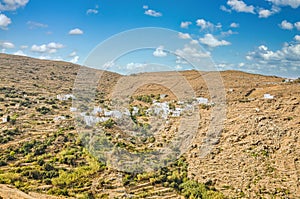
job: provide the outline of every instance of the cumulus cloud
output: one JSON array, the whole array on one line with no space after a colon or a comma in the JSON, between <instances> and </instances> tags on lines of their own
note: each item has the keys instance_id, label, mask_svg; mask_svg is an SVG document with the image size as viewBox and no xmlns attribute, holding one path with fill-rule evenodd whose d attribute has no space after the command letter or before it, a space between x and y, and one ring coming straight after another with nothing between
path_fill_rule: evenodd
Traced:
<instances>
[{"instance_id":1,"label":"cumulus cloud","mask_svg":"<svg viewBox=\"0 0 300 199\"><path fill-rule=\"evenodd\" d=\"M196 21L196 25L202 28L201 29L201 30L205 30L214 31L215 29L219 29L223 26L219 23L216 25L210 22L205 20L206 19L197 19Z\"/></svg>"},{"instance_id":2,"label":"cumulus cloud","mask_svg":"<svg viewBox=\"0 0 300 199\"><path fill-rule=\"evenodd\" d=\"M223 5L222 6L221 4L220 9L225 12L231 13L231 9L230 9Z\"/></svg>"},{"instance_id":3,"label":"cumulus cloud","mask_svg":"<svg viewBox=\"0 0 300 199\"><path fill-rule=\"evenodd\" d=\"M15 52L14 55L24 56L28 56L21 50L19 50Z\"/></svg>"},{"instance_id":4,"label":"cumulus cloud","mask_svg":"<svg viewBox=\"0 0 300 199\"><path fill-rule=\"evenodd\" d=\"M77 63L79 60L79 56L74 56L70 61L70 62L75 63Z\"/></svg>"},{"instance_id":5,"label":"cumulus cloud","mask_svg":"<svg viewBox=\"0 0 300 199\"><path fill-rule=\"evenodd\" d=\"M294 36L295 41L300 42L300 35L295 35L295 38Z\"/></svg>"},{"instance_id":6,"label":"cumulus cloud","mask_svg":"<svg viewBox=\"0 0 300 199\"><path fill-rule=\"evenodd\" d=\"M32 52L43 53L48 53L52 54L57 52L57 50L63 48L64 46L62 44L53 42L51 42L47 44L37 45L36 44L32 45L31 50Z\"/></svg>"},{"instance_id":7,"label":"cumulus cloud","mask_svg":"<svg viewBox=\"0 0 300 199\"><path fill-rule=\"evenodd\" d=\"M279 75L288 74L286 75L291 75L300 74L300 43L291 42L289 43L285 43L281 49L277 50L272 50L267 47L268 46L262 45L260 46L256 49L250 52L246 55L246 59L247 59L253 63L252 65L258 68L267 70L269 73L274 74L274 71L278 71ZM293 39L297 40L297 36Z\"/></svg>"},{"instance_id":8,"label":"cumulus cloud","mask_svg":"<svg viewBox=\"0 0 300 199\"><path fill-rule=\"evenodd\" d=\"M1 42L1 47L5 49L10 49L15 48L15 45L13 43L9 42L3 42L2 44Z\"/></svg>"},{"instance_id":9,"label":"cumulus cloud","mask_svg":"<svg viewBox=\"0 0 300 199\"><path fill-rule=\"evenodd\" d=\"M154 10L149 9L145 11L144 14L154 17L161 17L162 15L163 14Z\"/></svg>"},{"instance_id":10,"label":"cumulus cloud","mask_svg":"<svg viewBox=\"0 0 300 199\"><path fill-rule=\"evenodd\" d=\"M270 10L264 9L260 9L258 13L259 14L259 18L267 18L272 15L272 12Z\"/></svg>"},{"instance_id":11,"label":"cumulus cloud","mask_svg":"<svg viewBox=\"0 0 300 199\"><path fill-rule=\"evenodd\" d=\"M0 2L0 11L14 11L19 8L22 7L26 6L26 4L30 1L28 0L2 0L4 1Z\"/></svg>"},{"instance_id":12,"label":"cumulus cloud","mask_svg":"<svg viewBox=\"0 0 300 199\"><path fill-rule=\"evenodd\" d=\"M128 70L132 70L144 68L148 65L146 64L140 63L136 63L132 62L130 64L129 62L126 66L127 71Z\"/></svg>"},{"instance_id":13,"label":"cumulus cloud","mask_svg":"<svg viewBox=\"0 0 300 199\"><path fill-rule=\"evenodd\" d=\"M167 54L164 50L164 47L162 46L160 46L157 48L156 49L153 53L154 56L157 57L163 57L167 56Z\"/></svg>"},{"instance_id":14,"label":"cumulus cloud","mask_svg":"<svg viewBox=\"0 0 300 199\"><path fill-rule=\"evenodd\" d=\"M238 28L239 26L239 24L234 22L230 24L230 27L233 28Z\"/></svg>"},{"instance_id":15,"label":"cumulus cloud","mask_svg":"<svg viewBox=\"0 0 300 199\"><path fill-rule=\"evenodd\" d=\"M300 5L300 0L266 0L270 2L271 2L276 5L281 6L289 6L293 8L298 8Z\"/></svg>"},{"instance_id":16,"label":"cumulus cloud","mask_svg":"<svg viewBox=\"0 0 300 199\"><path fill-rule=\"evenodd\" d=\"M186 33L183 33L179 32L178 34L179 38L184 39L191 39L191 38L190 34Z\"/></svg>"},{"instance_id":17,"label":"cumulus cloud","mask_svg":"<svg viewBox=\"0 0 300 199\"><path fill-rule=\"evenodd\" d=\"M289 44L285 44L282 48L282 49L275 51L269 50L269 48L267 46L263 45L259 46L255 51L249 52L246 58L249 60L255 60L267 62L272 62L276 61L279 63L285 62L285 63L289 62L300 61L300 45L299 43L295 44L291 43Z\"/></svg>"},{"instance_id":18,"label":"cumulus cloud","mask_svg":"<svg viewBox=\"0 0 300 199\"><path fill-rule=\"evenodd\" d=\"M81 29L77 28L73 29L69 31L69 35L82 35L84 33Z\"/></svg>"},{"instance_id":19,"label":"cumulus cloud","mask_svg":"<svg viewBox=\"0 0 300 199\"><path fill-rule=\"evenodd\" d=\"M178 56L176 60L176 63L179 64L186 64L186 60L185 62L182 58L190 58L194 59L205 58L210 56L210 52L206 52L202 51L201 50L196 47L198 46L186 44L183 49L177 49L175 52L176 56L177 54Z\"/></svg>"},{"instance_id":20,"label":"cumulus cloud","mask_svg":"<svg viewBox=\"0 0 300 199\"><path fill-rule=\"evenodd\" d=\"M292 30L293 28L293 24L287 21L288 20L283 20L279 26L283 29L288 30Z\"/></svg>"},{"instance_id":21,"label":"cumulus cloud","mask_svg":"<svg viewBox=\"0 0 300 199\"><path fill-rule=\"evenodd\" d=\"M188 21L184 21L186 22L181 22L180 27L183 28L188 28L190 24L191 26L192 22Z\"/></svg>"},{"instance_id":22,"label":"cumulus cloud","mask_svg":"<svg viewBox=\"0 0 300 199\"><path fill-rule=\"evenodd\" d=\"M255 7L251 5L247 5L244 1L240 0L228 0L227 3L228 6L230 6L231 10L235 10L237 12L242 12L255 14L254 8Z\"/></svg>"},{"instance_id":23,"label":"cumulus cloud","mask_svg":"<svg viewBox=\"0 0 300 199\"><path fill-rule=\"evenodd\" d=\"M300 31L300 21L295 23L294 24L295 28Z\"/></svg>"},{"instance_id":24,"label":"cumulus cloud","mask_svg":"<svg viewBox=\"0 0 300 199\"><path fill-rule=\"evenodd\" d=\"M259 8L258 12L259 18L267 18L274 14L278 13L278 11L279 13L281 9L280 8L276 6L272 6L271 10L266 9L262 8Z\"/></svg>"},{"instance_id":25,"label":"cumulus cloud","mask_svg":"<svg viewBox=\"0 0 300 199\"><path fill-rule=\"evenodd\" d=\"M0 28L4 30L7 30L7 26L12 23L10 18L3 14L0 14Z\"/></svg>"},{"instance_id":26,"label":"cumulus cloud","mask_svg":"<svg viewBox=\"0 0 300 199\"><path fill-rule=\"evenodd\" d=\"M231 44L231 43L225 40L219 40L216 38L211 34L205 34L205 36L204 37L199 39L199 41L203 44L207 45L207 46L211 47L226 46Z\"/></svg>"}]
</instances>

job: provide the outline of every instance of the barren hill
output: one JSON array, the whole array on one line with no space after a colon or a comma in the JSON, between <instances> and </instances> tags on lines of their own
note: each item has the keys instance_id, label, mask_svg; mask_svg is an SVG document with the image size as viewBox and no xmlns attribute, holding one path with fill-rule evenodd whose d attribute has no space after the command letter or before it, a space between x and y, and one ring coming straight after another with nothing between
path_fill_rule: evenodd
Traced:
<instances>
[{"instance_id":1,"label":"barren hill","mask_svg":"<svg viewBox=\"0 0 300 199\"><path fill-rule=\"evenodd\" d=\"M300 192L300 93L300 81L284 82L283 78L252 74L236 71L228 71L220 72L223 82L226 95L226 120L218 141L214 143L213 149L206 157L199 157L201 145L205 139L211 119L212 105L199 106L200 123L196 138L187 153L171 165L156 172L137 174L115 171L97 160L83 146L82 141L78 136L73 114L70 110L72 106L72 100L59 99L59 95L71 95L75 79L80 66L69 63L34 59L26 57L0 54L0 185L0 198L50 198L54 197L93 198L181 198L250 198L300 198ZM148 106L148 100L164 93L165 97L161 101L176 101L176 95L166 88L155 84L147 84L135 91L133 103ZM188 82L198 96L212 100L205 81L213 72L184 71L180 73ZM98 85L97 101L103 104L110 100L111 93L122 76L116 73L104 72ZM263 94L270 94L274 99L265 99ZM172 131L166 128L165 133L166 138ZM172 72L163 75L173 76ZM107 131L113 134L113 128ZM146 119L142 114L139 119ZM148 75L160 75L156 73Z\"/></svg>"}]
</instances>

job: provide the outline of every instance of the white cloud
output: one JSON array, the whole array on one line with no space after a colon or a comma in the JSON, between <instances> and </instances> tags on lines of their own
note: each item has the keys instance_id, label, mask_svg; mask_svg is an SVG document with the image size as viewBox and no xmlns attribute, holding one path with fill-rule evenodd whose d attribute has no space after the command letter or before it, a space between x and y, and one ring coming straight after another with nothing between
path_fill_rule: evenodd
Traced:
<instances>
[{"instance_id":1,"label":"white cloud","mask_svg":"<svg viewBox=\"0 0 300 199\"><path fill-rule=\"evenodd\" d=\"M129 70L134 70L138 68L141 69L139 68L144 68L148 65L147 64L139 63L130 62L132 63L128 63L126 66L126 69Z\"/></svg>"},{"instance_id":2,"label":"white cloud","mask_svg":"<svg viewBox=\"0 0 300 199\"><path fill-rule=\"evenodd\" d=\"M35 52L42 53L46 52L48 50L47 45L44 44L39 46L34 44L31 48L31 51Z\"/></svg>"},{"instance_id":3,"label":"white cloud","mask_svg":"<svg viewBox=\"0 0 300 199\"><path fill-rule=\"evenodd\" d=\"M195 45L199 43L198 41L193 39L193 40L190 41L190 44Z\"/></svg>"},{"instance_id":4,"label":"white cloud","mask_svg":"<svg viewBox=\"0 0 300 199\"><path fill-rule=\"evenodd\" d=\"M164 57L168 55L166 54L168 53L164 52L164 47L162 46L160 46L157 48L156 49L153 53L154 56L157 57Z\"/></svg>"},{"instance_id":5,"label":"white cloud","mask_svg":"<svg viewBox=\"0 0 300 199\"><path fill-rule=\"evenodd\" d=\"M14 55L24 56L28 56L21 50L19 50L15 52Z\"/></svg>"},{"instance_id":6,"label":"white cloud","mask_svg":"<svg viewBox=\"0 0 300 199\"><path fill-rule=\"evenodd\" d=\"M161 17L162 15L163 14L154 10L149 9L145 11L144 14L155 17Z\"/></svg>"},{"instance_id":7,"label":"white cloud","mask_svg":"<svg viewBox=\"0 0 300 199\"><path fill-rule=\"evenodd\" d=\"M280 12L281 9L280 8L276 6L272 6L271 10L260 8L258 12L259 18L267 18L272 15L277 13Z\"/></svg>"},{"instance_id":8,"label":"white cloud","mask_svg":"<svg viewBox=\"0 0 300 199\"><path fill-rule=\"evenodd\" d=\"M51 49L60 49L64 47L63 45L59 43L52 42L48 44L47 47Z\"/></svg>"},{"instance_id":9,"label":"white cloud","mask_svg":"<svg viewBox=\"0 0 300 199\"><path fill-rule=\"evenodd\" d=\"M175 69L180 70L183 68L181 65L177 65L176 64Z\"/></svg>"},{"instance_id":10,"label":"white cloud","mask_svg":"<svg viewBox=\"0 0 300 199\"><path fill-rule=\"evenodd\" d=\"M300 21L295 23L294 24L295 28L300 31Z\"/></svg>"},{"instance_id":11,"label":"white cloud","mask_svg":"<svg viewBox=\"0 0 300 199\"><path fill-rule=\"evenodd\" d=\"M300 42L300 35L295 35L294 39L298 42Z\"/></svg>"},{"instance_id":12,"label":"white cloud","mask_svg":"<svg viewBox=\"0 0 300 199\"><path fill-rule=\"evenodd\" d=\"M239 24L234 22L230 24L230 27L233 28L238 28L239 26Z\"/></svg>"},{"instance_id":13,"label":"white cloud","mask_svg":"<svg viewBox=\"0 0 300 199\"><path fill-rule=\"evenodd\" d=\"M203 19L200 19L196 20L196 22L197 26L201 27L201 30L208 29L212 29L210 30L214 29L214 24L213 24L210 22Z\"/></svg>"},{"instance_id":14,"label":"white cloud","mask_svg":"<svg viewBox=\"0 0 300 199\"><path fill-rule=\"evenodd\" d=\"M293 29L293 24L287 21L288 20L283 20L280 25L280 26L282 29L291 30Z\"/></svg>"},{"instance_id":15,"label":"white cloud","mask_svg":"<svg viewBox=\"0 0 300 199\"><path fill-rule=\"evenodd\" d=\"M143 5L143 9L148 9L150 7L147 5Z\"/></svg>"},{"instance_id":16,"label":"white cloud","mask_svg":"<svg viewBox=\"0 0 300 199\"><path fill-rule=\"evenodd\" d=\"M0 14L0 28L6 30L8 25L12 23L11 19L5 15L4 14Z\"/></svg>"},{"instance_id":17,"label":"white cloud","mask_svg":"<svg viewBox=\"0 0 300 199\"><path fill-rule=\"evenodd\" d=\"M211 47L226 46L231 44L231 43L225 40L219 40L216 38L211 34L205 34L205 36L204 37L199 39L199 41L203 44L207 45L207 46Z\"/></svg>"},{"instance_id":18,"label":"white cloud","mask_svg":"<svg viewBox=\"0 0 300 199\"><path fill-rule=\"evenodd\" d=\"M227 5L231 7L231 9L236 11L238 12L242 12L255 14L254 10L254 6L250 5L248 6L244 1L240 0L228 0L227 3Z\"/></svg>"},{"instance_id":19,"label":"white cloud","mask_svg":"<svg viewBox=\"0 0 300 199\"><path fill-rule=\"evenodd\" d=\"M98 10L96 9L88 9L86 12L86 14L98 14Z\"/></svg>"},{"instance_id":20,"label":"white cloud","mask_svg":"<svg viewBox=\"0 0 300 199\"><path fill-rule=\"evenodd\" d=\"M179 38L184 39L191 39L191 36L187 33L183 33L179 32L178 34Z\"/></svg>"},{"instance_id":21,"label":"white cloud","mask_svg":"<svg viewBox=\"0 0 300 199\"><path fill-rule=\"evenodd\" d=\"M231 10L227 8L225 7L227 6L222 5L221 4L220 9L225 12L231 13Z\"/></svg>"},{"instance_id":22,"label":"white cloud","mask_svg":"<svg viewBox=\"0 0 300 199\"><path fill-rule=\"evenodd\" d=\"M23 7L30 1L28 0L3 0L3 4L1 1L0 4L0 11L14 11L19 8L22 7Z\"/></svg>"},{"instance_id":23,"label":"white cloud","mask_svg":"<svg viewBox=\"0 0 300 199\"><path fill-rule=\"evenodd\" d=\"M247 58L247 59L252 60L264 61L265 63L269 62L270 63L276 61L279 63L281 62L281 63L285 62L285 63L289 62L300 61L300 43L296 44L294 44L290 43L292 44L287 44L282 47L282 49L275 51L269 50L268 47L263 45L259 46L257 50L253 51L248 53Z\"/></svg>"},{"instance_id":24,"label":"white cloud","mask_svg":"<svg viewBox=\"0 0 300 199\"><path fill-rule=\"evenodd\" d=\"M79 60L79 56L74 56L70 61L70 62L75 63L77 63Z\"/></svg>"},{"instance_id":25,"label":"white cloud","mask_svg":"<svg viewBox=\"0 0 300 199\"><path fill-rule=\"evenodd\" d=\"M9 42L3 42L1 45L2 48L6 49L10 49L15 48L15 45L13 43Z\"/></svg>"},{"instance_id":26,"label":"white cloud","mask_svg":"<svg viewBox=\"0 0 300 199\"><path fill-rule=\"evenodd\" d=\"M78 52L74 51L70 53L69 56L69 57L73 57L77 55L77 53Z\"/></svg>"},{"instance_id":27,"label":"white cloud","mask_svg":"<svg viewBox=\"0 0 300 199\"><path fill-rule=\"evenodd\" d=\"M69 35L82 35L84 33L81 29L77 28L73 29L69 31Z\"/></svg>"},{"instance_id":28,"label":"white cloud","mask_svg":"<svg viewBox=\"0 0 300 199\"><path fill-rule=\"evenodd\" d=\"M49 25L45 24L33 21L28 21L27 24L29 27L29 29L40 28L47 28L48 26Z\"/></svg>"},{"instance_id":29,"label":"white cloud","mask_svg":"<svg viewBox=\"0 0 300 199\"><path fill-rule=\"evenodd\" d=\"M260 11L259 9L258 15L259 13L259 18L267 18L272 15L272 12L269 10L265 9L261 9Z\"/></svg>"},{"instance_id":30,"label":"white cloud","mask_svg":"<svg viewBox=\"0 0 300 199\"><path fill-rule=\"evenodd\" d=\"M188 28L190 24L191 26L192 22L188 21L184 21L186 22L181 22L180 27L183 28Z\"/></svg>"},{"instance_id":31,"label":"white cloud","mask_svg":"<svg viewBox=\"0 0 300 199\"><path fill-rule=\"evenodd\" d=\"M242 67L245 66L245 63L242 62L238 64L238 67Z\"/></svg>"},{"instance_id":32,"label":"white cloud","mask_svg":"<svg viewBox=\"0 0 300 199\"><path fill-rule=\"evenodd\" d=\"M32 52L43 53L48 53L52 54L57 52L57 50L63 48L64 46L62 44L53 42L51 42L47 44L37 45L36 44L32 45L31 50Z\"/></svg>"},{"instance_id":33,"label":"white cloud","mask_svg":"<svg viewBox=\"0 0 300 199\"><path fill-rule=\"evenodd\" d=\"M263 45L259 46L258 48L253 51L250 52L249 51L245 58L252 62L252 65L258 69L259 71L264 70L271 74L274 74L274 71L277 71L277 74L282 76L284 74L291 76L295 75L300 74L300 43L291 42L289 43L285 43L281 49L275 50L270 50L267 46Z\"/></svg>"},{"instance_id":34,"label":"white cloud","mask_svg":"<svg viewBox=\"0 0 300 199\"><path fill-rule=\"evenodd\" d=\"M186 64L186 61L182 59L184 58L186 59L188 58L197 59L201 58L205 58L210 57L210 52L208 52L200 51L197 47L197 46L190 44L192 45L187 45L189 44L185 45L183 49L177 49L175 52L176 56L177 54L178 56L176 60L176 63L179 64Z\"/></svg>"},{"instance_id":35,"label":"white cloud","mask_svg":"<svg viewBox=\"0 0 300 199\"><path fill-rule=\"evenodd\" d=\"M205 30L214 31L216 29L221 29L222 27L223 26L219 23L217 24L216 25L210 22L205 20L206 19L197 19L196 21L196 25L202 28L201 29L201 30Z\"/></svg>"},{"instance_id":36,"label":"white cloud","mask_svg":"<svg viewBox=\"0 0 300 199\"><path fill-rule=\"evenodd\" d=\"M270 2L271 2L276 5L281 6L289 6L293 8L298 8L300 5L300 0L266 0Z\"/></svg>"}]
</instances>

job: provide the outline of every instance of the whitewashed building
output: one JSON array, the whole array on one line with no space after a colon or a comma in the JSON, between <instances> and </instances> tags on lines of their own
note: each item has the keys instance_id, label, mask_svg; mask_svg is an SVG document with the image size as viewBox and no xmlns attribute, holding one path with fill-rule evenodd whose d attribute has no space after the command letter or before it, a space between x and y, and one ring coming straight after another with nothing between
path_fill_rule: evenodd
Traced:
<instances>
[{"instance_id":1,"label":"whitewashed building","mask_svg":"<svg viewBox=\"0 0 300 199\"><path fill-rule=\"evenodd\" d=\"M203 104L207 105L208 103L208 99L207 98L199 97L200 98L196 98L198 104Z\"/></svg>"},{"instance_id":2,"label":"whitewashed building","mask_svg":"<svg viewBox=\"0 0 300 199\"><path fill-rule=\"evenodd\" d=\"M7 117L3 117L2 119L2 123L7 123L8 121Z\"/></svg>"},{"instance_id":3,"label":"whitewashed building","mask_svg":"<svg viewBox=\"0 0 300 199\"><path fill-rule=\"evenodd\" d=\"M57 99L61 101L65 101L69 99L75 99L75 96L72 94L68 94L62 95L64 94L59 94L58 96L57 94Z\"/></svg>"},{"instance_id":4,"label":"whitewashed building","mask_svg":"<svg viewBox=\"0 0 300 199\"><path fill-rule=\"evenodd\" d=\"M269 94L264 94L264 99L274 99L274 96L273 96Z\"/></svg>"},{"instance_id":5,"label":"whitewashed building","mask_svg":"<svg viewBox=\"0 0 300 199\"><path fill-rule=\"evenodd\" d=\"M56 116L56 118L55 116L53 120L56 122L63 120L67 119L66 118L65 116Z\"/></svg>"},{"instance_id":6,"label":"whitewashed building","mask_svg":"<svg viewBox=\"0 0 300 199\"><path fill-rule=\"evenodd\" d=\"M76 112L77 110L78 109L74 107L70 107L70 111L72 112Z\"/></svg>"}]
</instances>

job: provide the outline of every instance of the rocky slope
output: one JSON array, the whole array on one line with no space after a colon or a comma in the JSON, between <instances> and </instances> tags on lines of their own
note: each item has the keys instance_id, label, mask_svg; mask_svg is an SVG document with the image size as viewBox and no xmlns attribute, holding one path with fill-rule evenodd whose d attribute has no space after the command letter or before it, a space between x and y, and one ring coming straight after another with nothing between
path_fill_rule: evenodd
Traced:
<instances>
[{"instance_id":1,"label":"rocky slope","mask_svg":"<svg viewBox=\"0 0 300 199\"><path fill-rule=\"evenodd\" d=\"M226 119L218 141L214 143L213 149L206 157L201 157L201 146L207 135L213 107L209 106L199 106L200 123L196 138L188 151L183 155L184 161L170 166L164 170L152 173L136 174L130 174L113 170L94 159L83 146L77 135L73 114L69 111L72 104L71 100L57 100L57 94L71 94L79 66L62 62L44 61L25 57L0 54L0 115L3 120L0 124L0 184L11 184L1 186L0 197L5 198L50 198L55 196L62 197L87 198L181 198L186 186L197 187L205 192L201 197L230 198L299 198L300 188L300 107L300 82L283 82L283 78L258 75L234 71L228 71L220 72L224 85L224 90L226 94ZM180 73L189 83L197 95L212 100L205 81L211 72L184 71ZM116 83L122 77L116 73L105 72L98 85L97 100L108 101ZM176 100L176 96L169 90L158 85L144 85L135 92L133 96L167 94L165 101ZM273 95L275 99L263 99L266 93ZM189 181L199 183L190 186ZM17 191L11 185L27 193ZM225 195L214 193L215 189ZM172 71L166 75L173 76ZM12 191L16 196L11 195Z\"/></svg>"}]
</instances>

